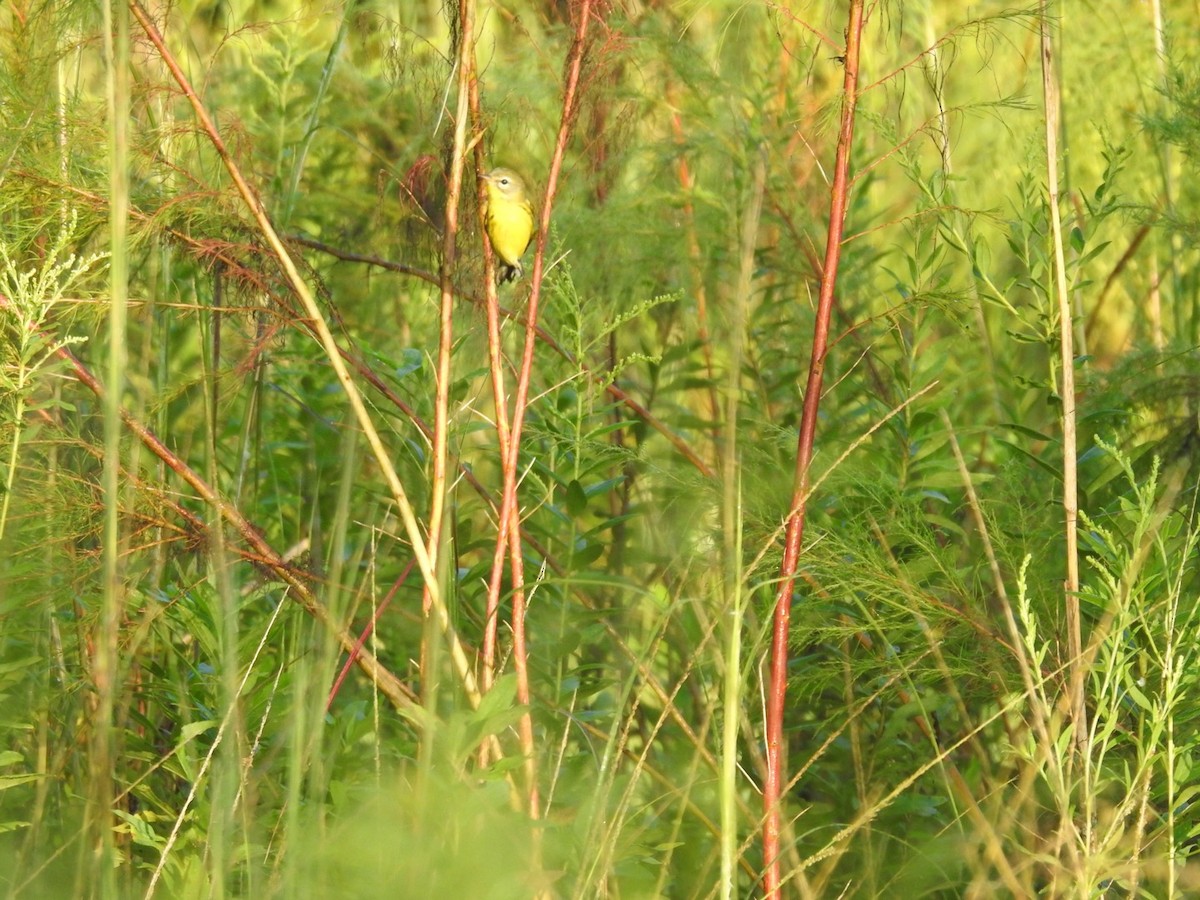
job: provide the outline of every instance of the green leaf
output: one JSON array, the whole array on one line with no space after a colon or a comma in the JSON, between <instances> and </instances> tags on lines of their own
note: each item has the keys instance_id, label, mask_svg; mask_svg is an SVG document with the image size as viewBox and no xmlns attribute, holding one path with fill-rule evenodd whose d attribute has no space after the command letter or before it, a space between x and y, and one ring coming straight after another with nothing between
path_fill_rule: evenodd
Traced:
<instances>
[{"instance_id":1,"label":"green leaf","mask_svg":"<svg viewBox=\"0 0 1200 900\"><path fill-rule=\"evenodd\" d=\"M189 742L197 736L215 727L219 724L216 720L203 720L189 723L182 728L180 732L180 738L177 744L178 747Z\"/></svg>"},{"instance_id":2,"label":"green leaf","mask_svg":"<svg viewBox=\"0 0 1200 900\"><path fill-rule=\"evenodd\" d=\"M1019 455L1023 457L1050 475L1057 481L1061 481L1061 472L1055 466L1051 465L1043 460L1037 455L1030 452L1018 445L1003 439L998 439L998 443L1009 448Z\"/></svg>"},{"instance_id":3,"label":"green leaf","mask_svg":"<svg viewBox=\"0 0 1200 900\"><path fill-rule=\"evenodd\" d=\"M1130 698L1142 709L1147 712L1153 712L1154 706L1138 685L1131 679L1127 679L1125 685L1125 689Z\"/></svg>"},{"instance_id":4,"label":"green leaf","mask_svg":"<svg viewBox=\"0 0 1200 900\"><path fill-rule=\"evenodd\" d=\"M30 773L22 775L0 775L0 791L21 785L41 780L46 775L38 773Z\"/></svg>"},{"instance_id":5,"label":"green leaf","mask_svg":"<svg viewBox=\"0 0 1200 900\"><path fill-rule=\"evenodd\" d=\"M602 556L604 551L604 545L596 542L589 542L581 548L575 550L571 555L571 561L574 568L581 568L591 564Z\"/></svg>"},{"instance_id":6,"label":"green leaf","mask_svg":"<svg viewBox=\"0 0 1200 900\"><path fill-rule=\"evenodd\" d=\"M485 719L512 707L515 702L517 683L515 673L508 673L497 679L489 690L482 697L479 705L474 712L474 716Z\"/></svg>"},{"instance_id":7,"label":"green leaf","mask_svg":"<svg viewBox=\"0 0 1200 900\"><path fill-rule=\"evenodd\" d=\"M583 487L577 479L572 479L567 486L565 502L568 513L573 516L582 516L588 509L588 498Z\"/></svg>"},{"instance_id":8,"label":"green leaf","mask_svg":"<svg viewBox=\"0 0 1200 900\"><path fill-rule=\"evenodd\" d=\"M1082 253L1086 242L1082 230L1078 227L1073 227L1070 232L1069 237L1069 244L1076 253Z\"/></svg>"},{"instance_id":9,"label":"green leaf","mask_svg":"<svg viewBox=\"0 0 1200 900\"><path fill-rule=\"evenodd\" d=\"M1000 427L1007 428L1029 437L1049 443L1054 443L1055 439L1036 430L1020 424L1008 422L1002 423Z\"/></svg>"}]
</instances>

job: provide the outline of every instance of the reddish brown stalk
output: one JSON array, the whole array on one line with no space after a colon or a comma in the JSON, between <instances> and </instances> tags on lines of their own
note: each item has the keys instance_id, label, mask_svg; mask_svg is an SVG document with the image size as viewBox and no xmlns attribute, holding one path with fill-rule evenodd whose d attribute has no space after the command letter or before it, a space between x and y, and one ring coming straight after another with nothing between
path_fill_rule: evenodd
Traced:
<instances>
[{"instance_id":1,"label":"reddish brown stalk","mask_svg":"<svg viewBox=\"0 0 1200 900\"><path fill-rule=\"evenodd\" d=\"M495 258L489 241L483 240L485 294L484 303L488 341L488 352L498 449L501 461L508 459L510 451L510 433L504 373L504 357L500 331L501 308L499 304L495 268ZM498 530L488 588L481 653L481 688L486 691L493 685L498 632L501 579L508 540L509 519L502 515L497 520ZM474 56L471 60L470 101L472 117L478 128L483 119ZM481 233L486 233L484 218L486 191L484 183L479 181L477 188ZM476 168L479 173L487 171L483 144L480 140L475 147ZM480 766L488 765L489 748L486 744L480 750Z\"/></svg>"},{"instance_id":2,"label":"reddish brown stalk","mask_svg":"<svg viewBox=\"0 0 1200 900\"><path fill-rule=\"evenodd\" d=\"M343 667L332 685L327 699L326 710L328 712L352 666L356 663L361 651L367 640L373 632L379 619L390 605L399 589L407 579L416 561L410 560L385 597L378 605L373 614L369 623L363 628L352 650L347 654L347 658Z\"/></svg>"},{"instance_id":3,"label":"reddish brown stalk","mask_svg":"<svg viewBox=\"0 0 1200 900\"><path fill-rule=\"evenodd\" d=\"M1090 344L1104 308L1106 299L1112 288L1135 256L1141 245L1150 232L1151 224L1144 224L1135 233L1127 248L1108 275L1094 302L1093 308L1086 321L1085 336Z\"/></svg>"},{"instance_id":4,"label":"reddish brown stalk","mask_svg":"<svg viewBox=\"0 0 1200 900\"><path fill-rule=\"evenodd\" d=\"M805 20L788 8L786 4L770 3L770 8L776 12L786 15L792 22L811 34L827 46L830 50L835 52L838 48L834 39L826 35L812 26Z\"/></svg>"},{"instance_id":5,"label":"reddish brown stalk","mask_svg":"<svg viewBox=\"0 0 1200 900\"><path fill-rule=\"evenodd\" d=\"M509 439L509 451L503 462L504 488L500 512L501 531L507 524L512 583L512 616L514 669L517 679L517 699L528 708L531 698L528 671L528 654L525 629L526 599L517 492L520 440L524 417L527 406L537 334L536 322L544 272L544 263L554 199L565 153L577 112L577 95L592 6L591 0L582 0L578 6L575 37L568 58L568 76L564 89L561 119L542 204L532 275L532 287L528 305L522 362L519 374ZM531 717L527 711L519 725L520 739L529 787L529 806L531 817L540 817L540 804L536 779L535 750Z\"/></svg>"},{"instance_id":6,"label":"reddish brown stalk","mask_svg":"<svg viewBox=\"0 0 1200 900\"><path fill-rule=\"evenodd\" d=\"M786 780L784 772L783 714L786 695L791 598L803 535L810 468L834 296L848 198L849 164L857 99L860 44L863 21L863 0L850 0L844 63L843 102L832 188L826 246L797 451L792 503L787 523L785 546L774 616L766 717L767 775L764 785L764 812L763 839L765 897L780 897L779 846L782 816L780 787Z\"/></svg>"}]
</instances>

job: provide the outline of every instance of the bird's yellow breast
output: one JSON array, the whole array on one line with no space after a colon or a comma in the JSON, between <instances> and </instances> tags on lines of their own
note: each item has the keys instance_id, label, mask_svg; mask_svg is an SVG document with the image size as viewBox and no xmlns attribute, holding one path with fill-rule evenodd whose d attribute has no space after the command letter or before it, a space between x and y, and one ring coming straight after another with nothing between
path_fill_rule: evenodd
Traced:
<instances>
[{"instance_id":1,"label":"bird's yellow breast","mask_svg":"<svg viewBox=\"0 0 1200 900\"><path fill-rule=\"evenodd\" d=\"M516 200L503 196L497 188L489 183L487 218L488 235L497 256L507 265L516 267L530 244L534 229L532 210L528 201Z\"/></svg>"}]
</instances>

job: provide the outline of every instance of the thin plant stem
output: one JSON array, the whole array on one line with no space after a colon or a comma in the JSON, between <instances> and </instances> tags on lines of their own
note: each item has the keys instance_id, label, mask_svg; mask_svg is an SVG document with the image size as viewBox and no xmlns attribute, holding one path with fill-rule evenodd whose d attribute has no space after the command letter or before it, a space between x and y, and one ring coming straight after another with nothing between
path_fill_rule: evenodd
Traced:
<instances>
[{"instance_id":1,"label":"thin plant stem","mask_svg":"<svg viewBox=\"0 0 1200 900\"><path fill-rule=\"evenodd\" d=\"M1069 682L1068 690L1076 744L1080 746L1087 733L1079 594L1076 398L1072 319L1070 297L1067 284L1059 200L1058 142L1060 95L1054 72L1054 48L1050 21L1044 0L1041 5L1041 47L1043 92L1045 108L1045 126L1048 202L1055 266L1055 283L1059 317L1062 419L1063 441L1063 505L1065 522L1066 556L1065 608L1066 616Z\"/></svg>"},{"instance_id":2,"label":"thin plant stem","mask_svg":"<svg viewBox=\"0 0 1200 900\"><path fill-rule=\"evenodd\" d=\"M504 462L504 486L500 517L507 521L512 584L512 615L514 668L517 678L517 700L527 707L531 700L525 627L526 602L524 568L519 521L519 510L516 500L519 466L519 448L532 375L539 301L541 295L551 215L563 161L577 112L578 89L592 6L591 0L582 0L576 12L577 19L575 37L569 54L568 75L564 90L561 120L541 209L538 235L532 273L532 288L528 305L523 353L512 414L509 453ZM539 814L539 807L531 716L528 711L520 719L519 732L529 786L529 812L536 819Z\"/></svg>"},{"instance_id":3,"label":"thin plant stem","mask_svg":"<svg viewBox=\"0 0 1200 900\"><path fill-rule=\"evenodd\" d=\"M742 618L743 614L742 523L737 435L738 410L741 400L742 361L753 279L767 169L767 148L762 146L756 151L750 197L743 212L739 272L730 325L730 355L723 426L722 457L723 489L723 533L725 562L724 593L725 645L724 716L720 781L721 839L721 897L725 900L734 898L737 842L736 787L739 711L742 702L741 675Z\"/></svg>"},{"instance_id":4,"label":"thin plant stem","mask_svg":"<svg viewBox=\"0 0 1200 900\"><path fill-rule=\"evenodd\" d=\"M474 0L462 0L460 8L458 70L458 95L449 179L445 208L441 267L440 271L439 340L435 381L435 405L432 459L431 505L428 523L427 550L436 578L438 574L437 562L442 539L442 523L447 493L449 402L453 340L454 276L458 230L459 202L462 188L469 104L469 61L473 58ZM435 599L428 581L423 592L423 610L427 616ZM436 673L422 668L422 684L431 685L437 677ZM424 646L420 657L423 668L430 657Z\"/></svg>"},{"instance_id":5,"label":"thin plant stem","mask_svg":"<svg viewBox=\"0 0 1200 900\"><path fill-rule=\"evenodd\" d=\"M206 783L206 775L222 743L228 728L235 719L236 702L231 702L226 709L212 744L209 748L192 782L189 792L176 817L171 831L164 845L144 895L144 900L152 900L158 884L187 816L188 811L201 789ZM256 665L257 660L267 646L267 640L284 605L279 604L268 621L253 655L239 681L234 682L235 700L243 695L246 685L257 670Z\"/></svg>"},{"instance_id":6,"label":"thin plant stem","mask_svg":"<svg viewBox=\"0 0 1200 900\"><path fill-rule=\"evenodd\" d=\"M118 647L125 600L121 560L121 397L125 381L129 267L128 252L130 78L129 74L129 19L123 3L103 3L109 143L109 218L110 264L108 380L113 387L104 402L104 450L102 479L104 500L103 561L104 592L93 670L97 698L92 729L93 756L90 761L89 824L94 831L92 876L98 878L100 895L108 898L116 894L112 816L117 735L113 720L119 683Z\"/></svg>"},{"instance_id":7,"label":"thin plant stem","mask_svg":"<svg viewBox=\"0 0 1200 900\"><path fill-rule=\"evenodd\" d=\"M492 388L498 451L502 463L509 458L511 440L504 372L504 354L500 328L500 314L511 315L500 307L495 272L495 257L489 241L484 240L484 304L486 323L490 381ZM502 515L497 520L497 535L488 587L481 655L481 684L485 692L493 683L498 634L501 580L508 542L509 518ZM472 116L477 125L482 124L482 109L475 57L471 54L470 97ZM477 187L478 207L481 232L486 232L484 217L487 190L481 180ZM480 140L475 147L477 171L483 174L485 167L484 145ZM488 762L488 749L485 745L481 750L480 764L486 766Z\"/></svg>"},{"instance_id":8,"label":"thin plant stem","mask_svg":"<svg viewBox=\"0 0 1200 900\"><path fill-rule=\"evenodd\" d=\"M358 9L358 4L352 1L343 8L337 32L328 52L304 127L303 135L293 163L284 199L284 205L281 217L281 227L286 227L291 220L309 152L318 131L322 104L328 93L338 60L350 29L352 20Z\"/></svg>"},{"instance_id":9,"label":"thin plant stem","mask_svg":"<svg viewBox=\"0 0 1200 900\"><path fill-rule=\"evenodd\" d=\"M783 736L783 719L787 685L788 642L792 591L801 547L817 415L821 394L831 312L833 305L849 191L849 161L857 100L860 44L864 18L862 0L851 0L848 14L847 39L843 56L844 74L842 108L831 197L827 237L796 458L792 504L788 518L780 581L775 600L766 717L767 772L763 790L764 816L762 839L764 863L764 890L767 898L780 897L780 837L782 817L780 787L786 781Z\"/></svg>"},{"instance_id":10,"label":"thin plant stem","mask_svg":"<svg viewBox=\"0 0 1200 900\"><path fill-rule=\"evenodd\" d=\"M380 603L374 607L370 621L361 631L353 649L348 653L345 663L331 686L326 702L326 713L332 708L333 702L351 668L355 664L362 649L368 639L374 640L378 621L390 605L396 594L408 578L414 563L410 560Z\"/></svg>"},{"instance_id":11,"label":"thin plant stem","mask_svg":"<svg viewBox=\"0 0 1200 900\"><path fill-rule=\"evenodd\" d=\"M1154 247L1150 262L1151 287L1148 299L1147 314L1150 323L1152 344L1156 349L1162 350L1165 345L1162 316L1161 281L1158 246ZM1166 46L1161 0L1150 0L1155 52L1160 83L1165 84L1168 76ZM1172 212L1173 184L1170 142L1162 141L1158 153L1163 178L1163 197L1167 213ZM1171 267L1174 274L1176 259L1171 253Z\"/></svg>"},{"instance_id":12,"label":"thin plant stem","mask_svg":"<svg viewBox=\"0 0 1200 900\"><path fill-rule=\"evenodd\" d=\"M19 456L19 451L24 430L24 421L26 410L26 394L24 389L28 373L23 356L19 356L17 363L17 370L14 374L14 380L19 389L12 392L14 400L13 420L15 425L9 447L7 464L4 475L3 496L0 500L0 541L2 541L6 530Z\"/></svg>"},{"instance_id":13,"label":"thin plant stem","mask_svg":"<svg viewBox=\"0 0 1200 900\"><path fill-rule=\"evenodd\" d=\"M1105 302L1114 286L1120 283L1122 276L1131 262L1136 256L1144 240L1150 234L1152 223L1146 223L1137 229L1124 252L1110 271L1095 298L1091 312L1087 316L1084 332L1086 337L1090 340L1101 319L1101 315L1105 307ZM1157 349L1161 349L1161 309L1156 319L1151 309L1152 341ZM1155 254L1151 254L1150 267L1151 295L1157 294L1158 282Z\"/></svg>"}]
</instances>

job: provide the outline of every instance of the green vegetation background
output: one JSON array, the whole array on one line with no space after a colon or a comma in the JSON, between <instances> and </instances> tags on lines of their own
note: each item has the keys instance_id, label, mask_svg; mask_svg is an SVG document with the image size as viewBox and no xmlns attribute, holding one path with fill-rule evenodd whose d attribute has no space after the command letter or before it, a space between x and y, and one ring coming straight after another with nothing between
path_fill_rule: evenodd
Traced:
<instances>
[{"instance_id":1,"label":"green vegetation background","mask_svg":"<svg viewBox=\"0 0 1200 900\"><path fill-rule=\"evenodd\" d=\"M123 140L108 113L103 18L92 4L10 3L0 14L0 487L0 884L9 896L424 897L754 897L760 870L762 672L824 241L840 94L843 3L614 2L599 9L550 233L542 325L567 355L539 345L521 466L527 572L539 573L529 618L537 765L547 819L536 828L518 811L512 677L472 711L441 649L421 670L421 586L402 526L331 369L210 144L136 21L131 25L129 132ZM998 3L891 2L872 6L866 30L851 196L817 442L816 473L792 626L785 872L795 896L1184 896L1200 888L1193 770L1200 739L1196 536L1200 79L1195 5L1164 10L1159 49L1151 3L1052 4L1062 101L1062 184L1078 380L1085 642L1092 648L1087 734L1073 733L1058 703L1066 678L1059 380L1037 10ZM337 337L392 393L360 383L416 510L429 510L429 444L413 417L432 423L437 340L438 175L454 122L453 15L436 2L178 3L150 11L317 294ZM358 635L394 588L368 646L429 703L424 724L391 708L356 671L330 695L343 659L333 638L168 466L123 432L117 545L105 532L103 405L52 351L64 343L103 381L110 362L110 250L130 269L124 405L310 579L332 618ZM573 2L479 2L478 52L486 155L543 187L560 117ZM450 439L455 462L498 496L500 483L486 355L477 213L467 201L460 236ZM453 484L447 591L457 632L470 649L479 644L496 524L488 504L463 476ZM95 641L103 623L106 547L117 561L120 648L112 721L98 716ZM110 141L128 141L128 252L110 239ZM752 292L737 294L758 159L765 160L761 221L751 233ZM616 383L719 474L705 474L606 386ZM721 799L737 807L734 880L721 877ZM98 827L87 800L109 778L117 795ZM481 769L475 753L494 734L507 756ZM526 301L527 281L500 296L515 311ZM742 662L728 706L731 639ZM718 776L730 753L739 765L733 787ZM518 326L507 323L505 349L518 358ZM735 436L737 467L717 465ZM733 710L738 745L720 740Z\"/></svg>"}]
</instances>

